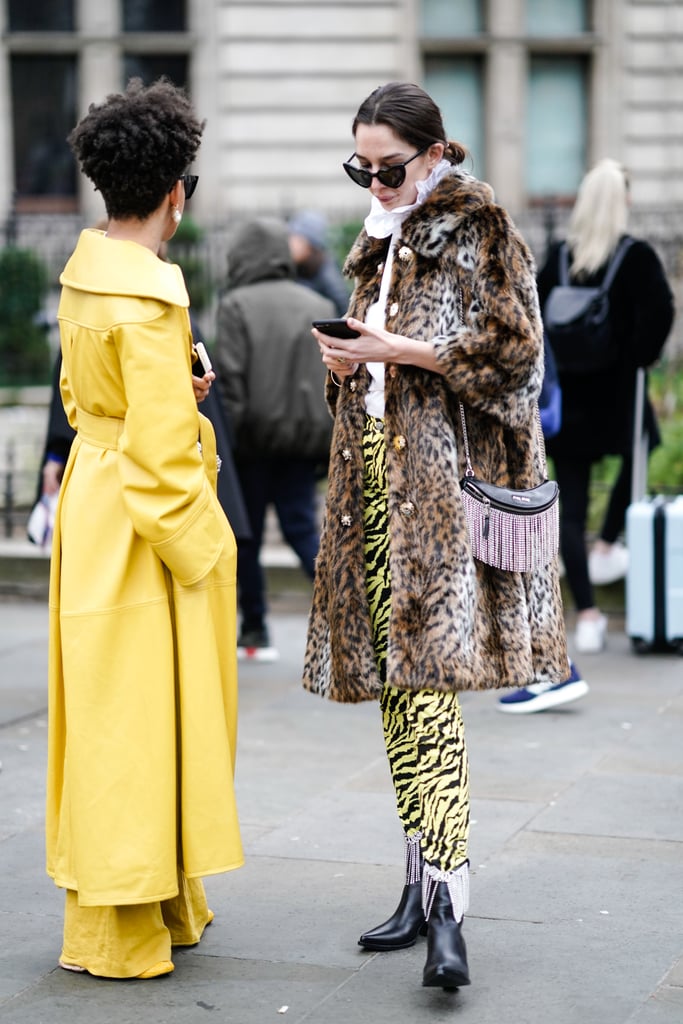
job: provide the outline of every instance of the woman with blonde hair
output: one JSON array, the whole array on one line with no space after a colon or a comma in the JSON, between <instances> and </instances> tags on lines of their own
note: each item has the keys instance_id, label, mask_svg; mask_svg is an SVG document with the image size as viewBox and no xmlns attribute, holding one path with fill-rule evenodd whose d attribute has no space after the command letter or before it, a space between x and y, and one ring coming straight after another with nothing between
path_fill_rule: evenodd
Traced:
<instances>
[{"instance_id":1,"label":"woman with blonde hair","mask_svg":"<svg viewBox=\"0 0 683 1024\"><path fill-rule=\"evenodd\" d=\"M572 253L572 276L578 280L589 277L605 265L616 248L619 241L626 232L628 217L629 189L628 177L623 167L612 159L604 158L583 179L571 214L567 235L567 243Z\"/></svg>"},{"instance_id":2,"label":"woman with blonde hair","mask_svg":"<svg viewBox=\"0 0 683 1024\"><path fill-rule=\"evenodd\" d=\"M605 646L607 618L595 605L593 583L608 583L625 575L628 554L619 541L631 492L633 420L636 368L650 366L659 357L673 321L673 298L660 259L648 242L628 236L629 182L625 169L613 159L602 159L585 175L569 223L567 242L570 283L585 286L599 286L622 239L630 241L608 290L614 359L605 369L588 372L559 370L563 401L563 420L560 432L548 442L561 494L561 547L568 582L577 610L575 643L578 653L597 653ZM584 545L591 469L605 455L621 455L621 469L613 488L598 539L589 559ZM559 278L563 244L552 246L538 280L541 309ZM660 440L653 408L647 400L645 423L652 449Z\"/></svg>"}]
</instances>

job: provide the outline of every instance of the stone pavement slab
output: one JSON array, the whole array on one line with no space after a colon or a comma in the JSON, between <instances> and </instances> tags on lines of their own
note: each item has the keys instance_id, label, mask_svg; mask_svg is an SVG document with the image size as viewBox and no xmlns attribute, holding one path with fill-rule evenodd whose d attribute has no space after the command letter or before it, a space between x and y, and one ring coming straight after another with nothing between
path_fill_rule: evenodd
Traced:
<instances>
[{"instance_id":1,"label":"stone pavement slab","mask_svg":"<svg viewBox=\"0 0 683 1024\"><path fill-rule=\"evenodd\" d=\"M46 728L46 608L41 603L0 602L0 989L0 1024L192 1024L214 1020L226 1024L412 1024L416 1021L486 1024L677 1024L683 1022L683 841L681 809L683 774L683 659L666 656L636 657L619 629L612 629L608 652L580 663L592 691L577 704L539 715L508 716L498 713L495 693L462 695L472 773L472 903L465 927L473 984L455 994L420 987L426 944L392 954L369 954L356 945L359 933L383 919L395 906L402 883L402 848L376 704L334 705L302 692L300 681L307 603L301 592L291 600L273 602L272 634L282 656L277 663L241 665L237 792L247 859L244 869L205 880L216 919L197 948L174 953L175 974L149 982L118 982L68 974L58 969L63 896L44 874L43 817Z\"/></svg>"}]
</instances>

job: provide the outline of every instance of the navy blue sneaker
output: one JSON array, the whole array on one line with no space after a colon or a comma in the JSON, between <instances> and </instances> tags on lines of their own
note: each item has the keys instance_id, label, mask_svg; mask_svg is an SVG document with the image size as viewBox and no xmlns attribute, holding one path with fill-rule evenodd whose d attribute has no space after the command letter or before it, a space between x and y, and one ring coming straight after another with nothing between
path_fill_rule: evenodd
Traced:
<instances>
[{"instance_id":1,"label":"navy blue sneaker","mask_svg":"<svg viewBox=\"0 0 683 1024\"><path fill-rule=\"evenodd\" d=\"M574 663L570 662L571 673L565 681L556 684L546 683L537 683L511 692L498 699L498 707L502 712L519 714L532 713L547 710L578 699L586 695L589 691L589 686L582 678Z\"/></svg>"}]
</instances>

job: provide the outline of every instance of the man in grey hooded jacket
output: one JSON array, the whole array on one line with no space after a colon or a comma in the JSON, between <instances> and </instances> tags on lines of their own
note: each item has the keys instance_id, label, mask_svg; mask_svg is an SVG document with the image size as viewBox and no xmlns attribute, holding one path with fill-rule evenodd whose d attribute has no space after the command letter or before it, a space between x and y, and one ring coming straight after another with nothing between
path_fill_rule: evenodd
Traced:
<instances>
[{"instance_id":1,"label":"man in grey hooded jacket","mask_svg":"<svg viewBox=\"0 0 683 1024\"><path fill-rule=\"evenodd\" d=\"M256 218L240 224L233 234L228 247L226 285L219 304L214 358L218 388L235 430L235 461L250 522L252 538L238 541L238 586L241 617L238 656L271 661L278 653L271 645L265 618L267 610L264 575L259 561L267 505L274 504L284 538L297 555L305 572L312 580L319 539L315 482L326 472L333 423L324 399L325 368L321 364L311 332L311 320L335 316L334 304L296 281L285 222L272 218Z\"/></svg>"}]
</instances>

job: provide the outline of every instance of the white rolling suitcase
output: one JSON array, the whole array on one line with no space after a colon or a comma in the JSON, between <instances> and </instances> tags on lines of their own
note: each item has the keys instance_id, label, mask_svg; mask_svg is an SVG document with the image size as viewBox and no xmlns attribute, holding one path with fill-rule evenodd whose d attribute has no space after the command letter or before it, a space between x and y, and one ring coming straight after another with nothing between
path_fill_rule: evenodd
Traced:
<instances>
[{"instance_id":1,"label":"white rolling suitcase","mask_svg":"<svg viewBox=\"0 0 683 1024\"><path fill-rule=\"evenodd\" d=\"M629 553L629 566L626 579L626 630L634 649L640 653L652 651L677 651L683 655L683 495L646 497L648 440L642 431L645 390L645 372L639 369L637 378L634 441L632 501L627 511L626 522L626 540Z\"/></svg>"}]
</instances>

